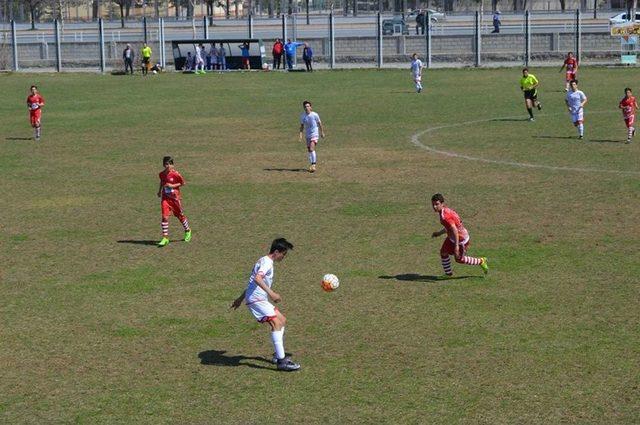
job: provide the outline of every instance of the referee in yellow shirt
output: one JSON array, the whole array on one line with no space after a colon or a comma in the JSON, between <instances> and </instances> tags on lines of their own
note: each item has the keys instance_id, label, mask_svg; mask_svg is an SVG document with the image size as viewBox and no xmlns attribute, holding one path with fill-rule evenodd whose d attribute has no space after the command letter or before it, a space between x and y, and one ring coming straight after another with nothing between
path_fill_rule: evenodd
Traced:
<instances>
[{"instance_id":1,"label":"referee in yellow shirt","mask_svg":"<svg viewBox=\"0 0 640 425\"><path fill-rule=\"evenodd\" d=\"M144 76L148 73L151 55L152 55L152 48L145 43L143 43L143 48L141 49L142 63L142 72Z\"/></svg>"},{"instance_id":2,"label":"referee in yellow shirt","mask_svg":"<svg viewBox=\"0 0 640 425\"><path fill-rule=\"evenodd\" d=\"M528 68L524 68L522 72L523 76L520 80L520 85L521 89L524 93L525 105L530 116L529 121L534 121L533 110L534 106L541 110L542 106L537 97L537 89L539 85L539 81L534 75L529 73Z\"/></svg>"}]
</instances>

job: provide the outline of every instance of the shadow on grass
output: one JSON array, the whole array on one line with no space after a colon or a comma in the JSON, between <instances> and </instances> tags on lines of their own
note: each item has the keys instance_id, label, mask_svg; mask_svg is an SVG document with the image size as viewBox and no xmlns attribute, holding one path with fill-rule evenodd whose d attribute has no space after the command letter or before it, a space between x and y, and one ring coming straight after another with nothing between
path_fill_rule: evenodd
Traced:
<instances>
[{"instance_id":1,"label":"shadow on grass","mask_svg":"<svg viewBox=\"0 0 640 425\"><path fill-rule=\"evenodd\" d=\"M405 274L401 274L389 276L390 275L382 275L377 278L382 279L392 279L402 281L436 282L443 281L466 279L473 278L482 278L479 276L466 275L462 276L454 276L445 278L441 276L429 275L422 275L414 273L407 273Z\"/></svg>"},{"instance_id":2,"label":"shadow on grass","mask_svg":"<svg viewBox=\"0 0 640 425\"><path fill-rule=\"evenodd\" d=\"M137 244L138 245L145 245L149 246L154 245L154 246L158 244L158 240L118 240L117 243Z\"/></svg>"},{"instance_id":3,"label":"shadow on grass","mask_svg":"<svg viewBox=\"0 0 640 425\"><path fill-rule=\"evenodd\" d=\"M236 367L241 366L245 366L253 368L271 370L275 371L278 369L255 363L256 361L261 363L272 364L269 360L263 357L249 357L240 355L234 356L225 355L226 351L220 350L208 350L199 353L200 363L204 365L227 366ZM244 362L246 361L255 361L253 362Z\"/></svg>"},{"instance_id":4,"label":"shadow on grass","mask_svg":"<svg viewBox=\"0 0 640 425\"><path fill-rule=\"evenodd\" d=\"M536 136L532 136L533 138L544 139L571 139L580 140L576 137L578 136L560 136L542 135L538 135Z\"/></svg>"},{"instance_id":5,"label":"shadow on grass","mask_svg":"<svg viewBox=\"0 0 640 425\"><path fill-rule=\"evenodd\" d=\"M623 140L602 139L601 139L587 139L586 142L603 143L625 143L625 141Z\"/></svg>"},{"instance_id":6,"label":"shadow on grass","mask_svg":"<svg viewBox=\"0 0 640 425\"><path fill-rule=\"evenodd\" d=\"M10 141L29 141L34 139L31 137L6 137L5 140Z\"/></svg>"},{"instance_id":7,"label":"shadow on grass","mask_svg":"<svg viewBox=\"0 0 640 425\"><path fill-rule=\"evenodd\" d=\"M287 172L307 172L307 169L303 168L265 168L262 170L266 171L270 171Z\"/></svg>"},{"instance_id":8,"label":"shadow on grass","mask_svg":"<svg viewBox=\"0 0 640 425\"><path fill-rule=\"evenodd\" d=\"M529 118L525 118L527 117L523 118L496 118L491 120L491 121L496 122L524 122L529 120Z\"/></svg>"}]
</instances>

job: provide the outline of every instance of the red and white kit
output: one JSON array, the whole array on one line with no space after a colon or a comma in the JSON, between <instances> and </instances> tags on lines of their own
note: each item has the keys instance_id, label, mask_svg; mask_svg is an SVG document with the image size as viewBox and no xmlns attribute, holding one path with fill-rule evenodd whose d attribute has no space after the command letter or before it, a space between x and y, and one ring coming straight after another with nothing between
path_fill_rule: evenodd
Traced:
<instances>
[{"instance_id":1,"label":"red and white kit","mask_svg":"<svg viewBox=\"0 0 640 425\"><path fill-rule=\"evenodd\" d=\"M452 208L444 207L439 214L440 221L447 233L447 237L443 243L440 251L441 261L445 274L451 276L453 272L450 259L450 256L454 256L456 262L469 265L480 265L483 259L467 256L466 254L470 241L469 234L458 214ZM455 249L456 245L455 241L454 228L458 231L458 237L459 256L455 256Z\"/></svg>"},{"instance_id":2,"label":"red and white kit","mask_svg":"<svg viewBox=\"0 0 640 425\"><path fill-rule=\"evenodd\" d=\"M634 127L636 98L634 96L626 97L626 96L620 101L619 105L622 110L623 117L627 128Z\"/></svg>"},{"instance_id":3,"label":"red and white kit","mask_svg":"<svg viewBox=\"0 0 640 425\"><path fill-rule=\"evenodd\" d=\"M565 59L564 64L566 68L566 81L569 82L576 79L576 74L578 63L576 59L574 58L569 58Z\"/></svg>"},{"instance_id":4,"label":"red and white kit","mask_svg":"<svg viewBox=\"0 0 640 425\"><path fill-rule=\"evenodd\" d=\"M179 219L185 231L186 232L190 230L188 219L184 214L182 206L180 188L170 188L165 186L168 184L179 184L183 185L186 183L180 173L173 169L168 171L164 169L159 175L162 187L161 200L161 209L162 217L161 224L163 237L167 237L169 226L168 220L171 213Z\"/></svg>"},{"instance_id":5,"label":"red and white kit","mask_svg":"<svg viewBox=\"0 0 640 425\"><path fill-rule=\"evenodd\" d=\"M29 110L30 118L30 122L32 127L39 127L41 122L41 106L43 106L45 102L43 97L39 93L34 95L29 95L27 98L27 103Z\"/></svg>"}]
</instances>

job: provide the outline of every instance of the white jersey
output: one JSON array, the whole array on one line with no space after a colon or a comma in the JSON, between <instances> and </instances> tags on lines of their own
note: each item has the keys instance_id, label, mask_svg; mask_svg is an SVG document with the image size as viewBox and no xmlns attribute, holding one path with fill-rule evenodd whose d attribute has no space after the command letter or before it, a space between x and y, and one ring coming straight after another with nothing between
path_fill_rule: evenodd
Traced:
<instances>
[{"instance_id":1,"label":"white jersey","mask_svg":"<svg viewBox=\"0 0 640 425\"><path fill-rule=\"evenodd\" d=\"M304 125L305 133L307 139L319 139L319 126L321 122L319 115L313 111L308 114L305 112L302 113L300 117L300 124Z\"/></svg>"},{"instance_id":2,"label":"white jersey","mask_svg":"<svg viewBox=\"0 0 640 425\"><path fill-rule=\"evenodd\" d=\"M272 286L274 274L273 260L268 256L262 256L254 266L251 274L245 294L245 299L247 304L254 303L260 301L267 301L268 297L267 293L257 285L255 279L258 274L262 275L264 283L270 288Z\"/></svg>"},{"instance_id":3,"label":"white jersey","mask_svg":"<svg viewBox=\"0 0 640 425\"><path fill-rule=\"evenodd\" d=\"M421 71L423 67L423 64L421 60L417 59L411 62L411 70L414 77L417 77L421 75Z\"/></svg>"},{"instance_id":4,"label":"white jersey","mask_svg":"<svg viewBox=\"0 0 640 425\"><path fill-rule=\"evenodd\" d=\"M203 62L202 53L202 49L198 46L196 46L195 55L195 59L197 63Z\"/></svg>"},{"instance_id":5,"label":"white jersey","mask_svg":"<svg viewBox=\"0 0 640 425\"><path fill-rule=\"evenodd\" d=\"M568 105L570 110L573 114L577 113L582 110L581 103L588 98L586 96L582 91L578 90L574 92L570 90L567 94L566 99Z\"/></svg>"}]
</instances>

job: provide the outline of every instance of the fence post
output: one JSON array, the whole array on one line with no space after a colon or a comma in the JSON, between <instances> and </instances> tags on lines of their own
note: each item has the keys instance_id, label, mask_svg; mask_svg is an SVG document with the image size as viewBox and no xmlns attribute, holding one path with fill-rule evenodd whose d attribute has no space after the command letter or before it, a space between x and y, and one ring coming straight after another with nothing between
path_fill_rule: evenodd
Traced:
<instances>
[{"instance_id":1,"label":"fence post","mask_svg":"<svg viewBox=\"0 0 640 425\"><path fill-rule=\"evenodd\" d=\"M575 36L575 49L576 59L580 64L581 56L581 14L580 9L576 9L576 14L575 23L576 27Z\"/></svg>"},{"instance_id":2,"label":"fence post","mask_svg":"<svg viewBox=\"0 0 640 425\"><path fill-rule=\"evenodd\" d=\"M100 65L100 70L103 74L104 73L106 68L105 63L104 37L104 28L103 19L99 17L98 21L99 37L99 41L100 47L99 45Z\"/></svg>"},{"instance_id":3,"label":"fence post","mask_svg":"<svg viewBox=\"0 0 640 425\"><path fill-rule=\"evenodd\" d=\"M283 43L286 43L287 37L287 31L286 14L282 12L281 17L282 35L282 39Z\"/></svg>"},{"instance_id":4,"label":"fence post","mask_svg":"<svg viewBox=\"0 0 640 425\"><path fill-rule=\"evenodd\" d=\"M206 16L203 16L203 33L204 39L208 39L208 21Z\"/></svg>"},{"instance_id":5,"label":"fence post","mask_svg":"<svg viewBox=\"0 0 640 425\"><path fill-rule=\"evenodd\" d=\"M475 11L475 21L474 25L475 37L475 66L480 68L481 64L481 39L480 16L479 11Z\"/></svg>"},{"instance_id":6,"label":"fence post","mask_svg":"<svg viewBox=\"0 0 640 425\"><path fill-rule=\"evenodd\" d=\"M160 49L161 65L164 70L166 67L166 62L165 41L164 22L164 18L159 18L159 23L160 45Z\"/></svg>"},{"instance_id":7,"label":"fence post","mask_svg":"<svg viewBox=\"0 0 640 425\"><path fill-rule=\"evenodd\" d=\"M145 15L143 18L143 25L144 39L144 43L148 43L147 30L147 20Z\"/></svg>"},{"instance_id":8,"label":"fence post","mask_svg":"<svg viewBox=\"0 0 640 425\"><path fill-rule=\"evenodd\" d=\"M525 60L524 60L526 68L530 65L531 51L531 32L530 11L526 9L525 14Z\"/></svg>"},{"instance_id":9,"label":"fence post","mask_svg":"<svg viewBox=\"0 0 640 425\"><path fill-rule=\"evenodd\" d=\"M333 13L332 11L329 15L329 28L330 50L330 68L333 69L335 68L335 41L334 18Z\"/></svg>"},{"instance_id":10,"label":"fence post","mask_svg":"<svg viewBox=\"0 0 640 425\"><path fill-rule=\"evenodd\" d=\"M383 45L382 22L382 17L381 13L377 13L377 18L377 67L382 69L383 61Z\"/></svg>"},{"instance_id":11,"label":"fence post","mask_svg":"<svg viewBox=\"0 0 640 425\"><path fill-rule=\"evenodd\" d=\"M61 49L60 42L60 38L59 23L58 19L54 19L54 31L56 50L56 70L57 72L61 72L62 66Z\"/></svg>"},{"instance_id":12,"label":"fence post","mask_svg":"<svg viewBox=\"0 0 640 425\"><path fill-rule=\"evenodd\" d=\"M251 13L249 13L248 18L248 35L251 40L253 37L253 14Z\"/></svg>"},{"instance_id":13,"label":"fence post","mask_svg":"<svg viewBox=\"0 0 640 425\"><path fill-rule=\"evenodd\" d=\"M432 65L431 62L431 53L432 49L431 42L431 12L427 11L425 15L425 24L423 28L425 29L425 66L430 69Z\"/></svg>"},{"instance_id":14,"label":"fence post","mask_svg":"<svg viewBox=\"0 0 640 425\"><path fill-rule=\"evenodd\" d=\"M18 54L18 47L17 40L16 27L15 20L11 20L12 43L13 57L13 68L14 72L19 70Z\"/></svg>"}]
</instances>

